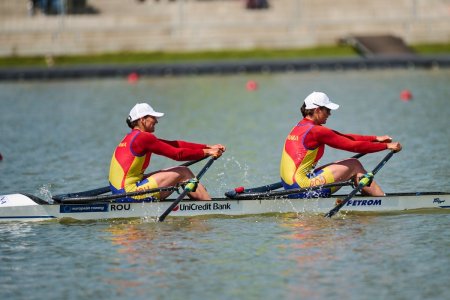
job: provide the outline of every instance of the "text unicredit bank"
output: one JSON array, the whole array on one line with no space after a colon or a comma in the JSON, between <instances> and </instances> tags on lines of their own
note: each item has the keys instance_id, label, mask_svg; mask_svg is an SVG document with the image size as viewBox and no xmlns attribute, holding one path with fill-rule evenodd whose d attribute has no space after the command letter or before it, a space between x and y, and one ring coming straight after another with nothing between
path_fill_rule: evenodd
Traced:
<instances>
[{"instance_id":1,"label":"text unicredit bank","mask_svg":"<svg viewBox=\"0 0 450 300\"><path fill-rule=\"evenodd\" d=\"M231 204L229 203L219 204L221 203L214 203L208 202L210 203L198 204L194 203L186 204L180 204L179 209L181 211L189 211L189 210L193 211L197 211L218 210L230 210L231 208Z\"/></svg>"}]
</instances>

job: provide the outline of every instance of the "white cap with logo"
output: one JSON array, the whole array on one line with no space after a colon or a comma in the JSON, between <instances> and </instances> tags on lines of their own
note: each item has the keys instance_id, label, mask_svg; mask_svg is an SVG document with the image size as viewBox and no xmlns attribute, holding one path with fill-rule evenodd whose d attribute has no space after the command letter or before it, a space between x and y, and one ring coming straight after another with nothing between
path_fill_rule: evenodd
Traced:
<instances>
[{"instance_id":1,"label":"white cap with logo","mask_svg":"<svg viewBox=\"0 0 450 300\"><path fill-rule=\"evenodd\" d=\"M330 101L329 97L324 93L320 92L313 92L306 97L304 101L305 105L306 105L306 109L312 109L320 107L324 107L328 108L332 110L335 110L339 108L339 105L334 103Z\"/></svg>"},{"instance_id":2,"label":"white cap with logo","mask_svg":"<svg viewBox=\"0 0 450 300\"><path fill-rule=\"evenodd\" d=\"M132 122L146 116L152 116L158 118L164 116L164 113L158 112L155 111L149 104L145 103L137 103L130 111L128 119Z\"/></svg>"}]
</instances>

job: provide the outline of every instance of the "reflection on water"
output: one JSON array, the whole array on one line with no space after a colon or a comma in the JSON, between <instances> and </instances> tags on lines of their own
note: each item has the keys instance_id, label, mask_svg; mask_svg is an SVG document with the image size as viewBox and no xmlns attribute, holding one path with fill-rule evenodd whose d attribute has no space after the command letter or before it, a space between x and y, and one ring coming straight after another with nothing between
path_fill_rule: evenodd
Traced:
<instances>
[{"instance_id":1,"label":"reflection on water","mask_svg":"<svg viewBox=\"0 0 450 300\"><path fill-rule=\"evenodd\" d=\"M313 263L319 258L318 255L321 251L322 245L330 245L329 224L322 219L316 216L303 215L298 219L288 219L290 222L281 223L280 226L289 230L289 233L282 236L285 243L279 246L282 247L288 247L292 251L287 259L295 260L298 264ZM328 256L328 260L333 258Z\"/></svg>"},{"instance_id":2,"label":"reflection on water","mask_svg":"<svg viewBox=\"0 0 450 300\"><path fill-rule=\"evenodd\" d=\"M185 218L170 218L164 223L143 220L84 222L24 224L0 224L0 273L5 275L0 283L0 295L4 298L21 298L33 299L34 294L46 299L52 295L65 295L69 298L86 299L110 299L114 298L153 299L287 299L332 297L358 299L388 298L393 295L406 295L415 298L436 298L431 295L445 295L448 276L447 267L450 260L448 252L449 231L443 230L450 222L450 214L428 215L349 215L331 219L313 214L277 214L262 216ZM432 288L415 288L417 280ZM31 289L21 289L24 283ZM35 280L44 276L45 280Z\"/></svg>"},{"instance_id":3,"label":"reflection on water","mask_svg":"<svg viewBox=\"0 0 450 300\"><path fill-rule=\"evenodd\" d=\"M117 294L121 294L130 289L139 295L145 295L148 291L148 282L152 282L153 288L163 289L168 287L167 281L176 279L189 278L187 274L180 272L176 266L188 259L192 262L200 259L191 255L195 253L195 247L190 237L191 235L208 231L208 224L199 218L187 218L173 222L168 221L162 224L153 221L147 222L140 220L129 222L123 222L117 221L103 230L110 234L106 237L114 247L117 257L112 267L108 268L108 272L103 281L116 289Z\"/></svg>"},{"instance_id":4,"label":"reflection on water","mask_svg":"<svg viewBox=\"0 0 450 300\"><path fill-rule=\"evenodd\" d=\"M113 287L120 296L124 290L132 288L139 295L143 293L142 287L146 285L142 280L145 273L145 266L153 264L153 257L152 252L156 247L153 242L155 235L153 230L142 231L138 229L139 224L113 224L104 230L111 234L108 238L114 246L119 246L114 248L121 260L115 259L113 264L108 268L108 272L103 280L107 284ZM151 276L161 276L160 272L156 271L149 274ZM149 250L144 252L142 247Z\"/></svg>"},{"instance_id":5,"label":"reflection on water","mask_svg":"<svg viewBox=\"0 0 450 300\"><path fill-rule=\"evenodd\" d=\"M348 280L361 277L356 270L361 269L362 262L375 258L371 253L371 243L367 236L367 228L376 227L378 219L375 215L362 218L352 216L339 219L339 218L331 220L320 215L304 214L299 216L284 217L279 219L279 226L286 231L278 237L280 252L279 262L286 268L278 275L289 278L285 287L288 298L296 299L298 295L315 298L334 297L338 294L344 297L354 297L357 292L352 292L347 289L339 290L343 287L348 287ZM383 262L382 255L378 255L381 260L375 263ZM360 262L355 265L355 258ZM371 267L376 269L376 265Z\"/></svg>"}]
</instances>

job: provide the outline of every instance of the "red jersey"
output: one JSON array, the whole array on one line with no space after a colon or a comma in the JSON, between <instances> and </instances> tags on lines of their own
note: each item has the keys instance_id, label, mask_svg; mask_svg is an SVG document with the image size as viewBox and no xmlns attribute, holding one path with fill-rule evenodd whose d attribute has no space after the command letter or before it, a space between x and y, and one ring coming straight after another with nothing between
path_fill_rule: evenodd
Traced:
<instances>
[{"instance_id":1,"label":"red jersey","mask_svg":"<svg viewBox=\"0 0 450 300\"><path fill-rule=\"evenodd\" d=\"M306 174L314 169L317 163L323 155L325 146L326 145L343 150L360 153L368 153L381 151L387 149L387 144L376 142L376 136L368 136L352 134L343 134L320 125L315 125L311 120L305 118L293 128L288 136L287 136L283 150L280 167L280 175L282 180L289 185L296 183L303 187L309 185L309 179Z\"/></svg>"},{"instance_id":2,"label":"red jersey","mask_svg":"<svg viewBox=\"0 0 450 300\"><path fill-rule=\"evenodd\" d=\"M117 190L127 190L127 186L135 184L143 179L145 170L149 166L152 153L164 156L178 161L189 160L196 160L205 157L203 150L207 146L204 144L199 144L182 141L169 141L157 138L154 134L141 131L137 129L133 129L130 133L126 135L116 148L112 157L110 166L109 179L111 187Z\"/></svg>"}]
</instances>

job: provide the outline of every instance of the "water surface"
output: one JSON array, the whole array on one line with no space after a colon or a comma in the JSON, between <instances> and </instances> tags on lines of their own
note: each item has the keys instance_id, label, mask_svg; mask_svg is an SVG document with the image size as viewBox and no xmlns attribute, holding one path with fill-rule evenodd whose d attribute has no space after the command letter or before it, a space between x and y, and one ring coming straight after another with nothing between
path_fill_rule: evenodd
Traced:
<instances>
[{"instance_id":1,"label":"water surface","mask_svg":"<svg viewBox=\"0 0 450 300\"><path fill-rule=\"evenodd\" d=\"M122 79L100 80L0 83L0 151L5 159L0 164L0 194L26 192L41 196L83 190L107 185L108 166L115 146L127 131L125 119L131 107L137 102L149 101L157 110L167 113L157 126L156 134L163 138L227 144L228 150L208 171L202 180L213 196L222 196L226 190L242 185L249 187L278 181L279 158L285 136L300 118L299 107L304 97L312 91L324 91L342 107L330 117L327 125L343 132L380 135L388 134L403 143L404 150L394 156L378 174L377 179L387 192L408 191L449 191L450 165L448 158L450 130L448 124L450 91L448 70L382 70L370 71L325 72L142 79L137 85L130 85ZM0 299L275 299L315 299L334 298L367 299L444 299L449 294L450 236L450 214L417 212L412 214L342 215L329 220L317 215L282 215L169 219L163 225L150 220L136 220L63 223L53 222L31 224L15 223L0 223ZM327 148L322 163L351 156L350 153ZM362 161L368 169L372 169L386 153L365 155ZM152 168L157 169L178 164L155 155L152 160ZM414 97L410 102L402 102L398 96L403 89L410 89ZM246 91L245 84L250 79L258 81L259 89L253 92Z\"/></svg>"}]
</instances>

